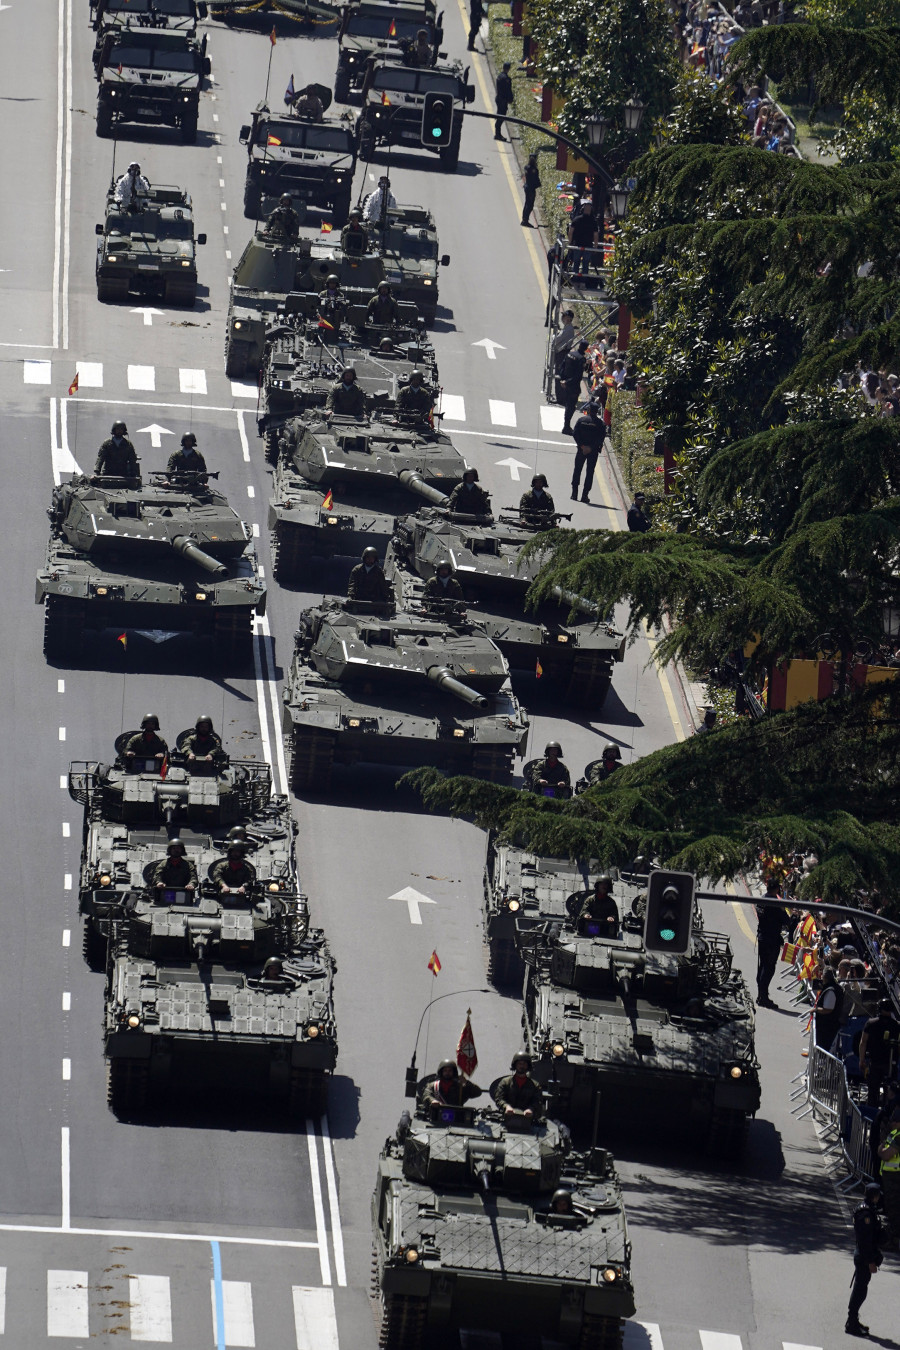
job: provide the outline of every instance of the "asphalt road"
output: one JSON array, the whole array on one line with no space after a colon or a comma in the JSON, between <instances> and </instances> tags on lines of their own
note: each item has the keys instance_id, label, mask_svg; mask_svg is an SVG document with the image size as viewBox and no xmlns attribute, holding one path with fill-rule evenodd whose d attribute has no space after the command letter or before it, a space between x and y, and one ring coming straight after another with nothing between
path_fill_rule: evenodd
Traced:
<instances>
[{"instance_id":1,"label":"asphalt road","mask_svg":"<svg viewBox=\"0 0 900 1350\"><path fill-rule=\"evenodd\" d=\"M51 485L79 465L88 469L115 416L125 417L146 469L159 465L189 427L232 501L259 530L260 561L271 574L265 523L270 477L254 427L254 400L224 377L222 350L230 270L252 228L241 216L245 155L237 131L264 92L271 46L265 36L209 26L213 80L203 97L197 146L182 146L173 133L134 129L114 147L117 168L138 157L151 181L186 185L193 195L198 230L207 231L198 301L191 312L98 304L94 282L95 229L113 167L113 142L97 140L87 0L12 0L0 5L0 182L0 388L9 492L0 497L0 626L5 635L0 730L8 768L0 780L6 896L0 921L0 1335L12 1346L165 1343L187 1348L256 1345L262 1350L371 1350L377 1339L369 1293L369 1200L378 1150L402 1110L404 1074L429 997L441 997L423 1024L416 1063L423 1068L452 1050L470 1006L485 1084L503 1070L520 1033L518 1005L487 988L480 916L484 839L473 827L428 815L384 778L339 777L329 799L297 802L299 867L316 921L326 928L339 963L336 997L341 1051L327 1116L298 1133L265 1116L214 1119L195 1108L147 1126L119 1124L106 1107L101 1035L102 980L82 963L76 896L81 819L64 786L70 760L111 756L114 737L152 708L170 737L207 710L235 753L269 759L283 788L277 693L304 594L273 587L256 646L256 678L216 678L175 646L96 644L78 669L49 667L41 654L42 615L33 602L33 575L44 559ZM795 1020L783 1011L759 1016L766 1094L739 1172L667 1151L665 1108L660 1111L659 1146L623 1157L640 1323L628 1331L629 1345L680 1350L834 1345L840 1340L849 1272L848 1233L809 1123L790 1115L789 1082L802 1064ZM428 155L396 154L391 173L397 199L430 206L452 264L443 273L435 337L442 379L457 417L444 423L501 506L515 500L537 467L565 503L571 443L552 431L541 391L544 265L538 237L520 227L515 160L482 120L466 124L459 173L446 177ZM553 732L576 773L611 737L629 760L690 731L693 713L676 678L656 676L645 641L630 648L600 719L574 718L527 690L535 750ZM281 36L272 54L271 97L277 106L289 78L331 83L337 54L333 37ZM593 506L573 504L574 525L623 526L625 509L614 481L599 478ZM896 1262L875 1280L866 1319L888 1334L898 1292ZM732 932L741 964L754 966L747 912L724 908L710 920ZM447 10L445 47L462 57L466 33L456 4ZM396 893L409 886L427 897L418 925ZM473 69L483 107L488 70L479 54ZM381 164L358 170L359 189L373 187ZM426 967L433 949L444 967L436 982ZM341 584L337 568L320 585Z\"/></svg>"}]
</instances>

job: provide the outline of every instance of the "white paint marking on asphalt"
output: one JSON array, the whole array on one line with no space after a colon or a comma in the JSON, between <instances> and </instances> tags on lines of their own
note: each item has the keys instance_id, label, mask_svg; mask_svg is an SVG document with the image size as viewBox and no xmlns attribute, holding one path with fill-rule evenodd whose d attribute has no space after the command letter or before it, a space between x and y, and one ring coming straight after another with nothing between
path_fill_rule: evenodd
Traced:
<instances>
[{"instance_id":1,"label":"white paint marking on asphalt","mask_svg":"<svg viewBox=\"0 0 900 1350\"><path fill-rule=\"evenodd\" d=\"M48 1337L89 1338L89 1272L62 1270L47 1270L47 1333Z\"/></svg>"},{"instance_id":2,"label":"white paint marking on asphalt","mask_svg":"<svg viewBox=\"0 0 900 1350\"><path fill-rule=\"evenodd\" d=\"M173 435L174 433L158 424L154 423L146 427L138 429L138 434L149 434L151 438L151 448L157 449L162 447L162 435Z\"/></svg>"},{"instance_id":3,"label":"white paint marking on asphalt","mask_svg":"<svg viewBox=\"0 0 900 1350\"><path fill-rule=\"evenodd\" d=\"M213 113L212 117L214 122L218 122L219 118L217 114Z\"/></svg>"},{"instance_id":4,"label":"white paint marking on asphalt","mask_svg":"<svg viewBox=\"0 0 900 1350\"><path fill-rule=\"evenodd\" d=\"M820 1350L820 1348L793 1343L784 1342L783 1345L783 1350Z\"/></svg>"},{"instance_id":5,"label":"white paint marking on asphalt","mask_svg":"<svg viewBox=\"0 0 900 1350\"><path fill-rule=\"evenodd\" d=\"M63 473L81 474L81 470L69 448L68 439L68 403L66 399L60 399L59 403L60 411L60 443L54 463L54 475L57 484L61 480L55 475Z\"/></svg>"},{"instance_id":6,"label":"white paint marking on asphalt","mask_svg":"<svg viewBox=\"0 0 900 1350\"><path fill-rule=\"evenodd\" d=\"M265 579L265 570L262 564L258 564L258 573L260 581Z\"/></svg>"},{"instance_id":7,"label":"white paint marking on asphalt","mask_svg":"<svg viewBox=\"0 0 900 1350\"><path fill-rule=\"evenodd\" d=\"M564 409L556 406L542 405L539 410L542 430L557 433L561 433L564 420Z\"/></svg>"},{"instance_id":8,"label":"white paint marking on asphalt","mask_svg":"<svg viewBox=\"0 0 900 1350\"><path fill-rule=\"evenodd\" d=\"M339 1350L333 1293L331 1289L311 1287L292 1286L293 1303L297 1350Z\"/></svg>"},{"instance_id":9,"label":"white paint marking on asphalt","mask_svg":"<svg viewBox=\"0 0 900 1350\"><path fill-rule=\"evenodd\" d=\"M438 405L438 410L445 420L462 421L466 420L465 400L463 396L441 393Z\"/></svg>"},{"instance_id":10,"label":"white paint marking on asphalt","mask_svg":"<svg viewBox=\"0 0 900 1350\"><path fill-rule=\"evenodd\" d=\"M516 428L517 424L515 403L490 399L489 403L490 415L492 424Z\"/></svg>"},{"instance_id":11,"label":"white paint marking on asphalt","mask_svg":"<svg viewBox=\"0 0 900 1350\"><path fill-rule=\"evenodd\" d=\"M0 1267L0 1335L5 1334L6 1300L6 1283L7 1267ZM5 8L1 4L0 9Z\"/></svg>"},{"instance_id":12,"label":"white paint marking on asphalt","mask_svg":"<svg viewBox=\"0 0 900 1350\"><path fill-rule=\"evenodd\" d=\"M64 889L69 891L72 889L73 881L73 874L67 873L64 876Z\"/></svg>"},{"instance_id":13,"label":"white paint marking on asphalt","mask_svg":"<svg viewBox=\"0 0 900 1350\"><path fill-rule=\"evenodd\" d=\"M650 1350L663 1350L663 1345L659 1324L636 1321L625 1322L624 1346L626 1350L646 1350L648 1340ZM641 1336L641 1329L645 1334Z\"/></svg>"},{"instance_id":14,"label":"white paint marking on asphalt","mask_svg":"<svg viewBox=\"0 0 900 1350\"><path fill-rule=\"evenodd\" d=\"M248 1246L295 1250L318 1250L318 1242L214 1235L194 1233L162 1232L151 1230L116 1230L74 1227L68 1226L65 1231L77 1236L98 1237L103 1239L116 1238L159 1240L174 1242L197 1242L207 1245L212 1241L238 1246ZM37 1225L0 1223L0 1232L9 1232L51 1235L60 1233L60 1225Z\"/></svg>"},{"instance_id":15,"label":"white paint marking on asphalt","mask_svg":"<svg viewBox=\"0 0 900 1350\"><path fill-rule=\"evenodd\" d=\"M84 362L76 361L76 370L79 388L102 388L104 381L104 368L102 362Z\"/></svg>"},{"instance_id":16,"label":"white paint marking on asphalt","mask_svg":"<svg viewBox=\"0 0 900 1350\"><path fill-rule=\"evenodd\" d=\"M265 687L263 675L263 659L260 651L265 647L265 640L262 634L262 627L263 617L255 616L256 630L253 641L253 655L255 672L256 692L258 715L265 760L269 764L273 763L266 710ZM276 739L278 736L278 725L276 721ZM287 790L282 786L282 793Z\"/></svg>"},{"instance_id":17,"label":"white paint marking on asphalt","mask_svg":"<svg viewBox=\"0 0 900 1350\"><path fill-rule=\"evenodd\" d=\"M65 726L60 726L58 730L58 738L60 742L65 742L66 738L66 730Z\"/></svg>"},{"instance_id":18,"label":"white paint marking on asphalt","mask_svg":"<svg viewBox=\"0 0 900 1350\"><path fill-rule=\"evenodd\" d=\"M347 1282L341 1222L333 1152L333 1145L328 1126L327 1116L323 1115L320 1122L320 1129L323 1141L323 1152L329 1204L335 1265L335 1274L338 1285L344 1287Z\"/></svg>"},{"instance_id":19,"label":"white paint marking on asphalt","mask_svg":"<svg viewBox=\"0 0 900 1350\"><path fill-rule=\"evenodd\" d=\"M496 360L496 350L507 350L504 346L488 338L486 338L470 344L471 345L484 348L488 358L491 360Z\"/></svg>"},{"instance_id":20,"label":"white paint marking on asphalt","mask_svg":"<svg viewBox=\"0 0 900 1350\"><path fill-rule=\"evenodd\" d=\"M62 1063L62 1075L63 1081L71 1081L71 1060L68 1058L63 1058Z\"/></svg>"},{"instance_id":21,"label":"white paint marking on asphalt","mask_svg":"<svg viewBox=\"0 0 900 1350\"><path fill-rule=\"evenodd\" d=\"M281 709L278 684L275 679L274 654L273 644L267 615L262 615L259 621L259 626L271 707L276 750L280 792L284 795L288 794L289 788L284 745L284 737L281 731ZM260 579L264 579L264 570L260 565L259 570Z\"/></svg>"},{"instance_id":22,"label":"white paint marking on asphalt","mask_svg":"<svg viewBox=\"0 0 900 1350\"><path fill-rule=\"evenodd\" d=\"M54 225L54 255L52 279L52 346L58 349L60 329L59 298L62 257L62 221L65 111L65 0L58 0L57 75L57 138L55 180Z\"/></svg>"},{"instance_id":23,"label":"white paint marking on asphalt","mask_svg":"<svg viewBox=\"0 0 900 1350\"><path fill-rule=\"evenodd\" d=\"M320 1262L321 1279L324 1286L331 1286L331 1273L320 1178L315 1123L309 1118L306 1123L309 1162Z\"/></svg>"},{"instance_id":24,"label":"white paint marking on asphalt","mask_svg":"<svg viewBox=\"0 0 900 1350\"><path fill-rule=\"evenodd\" d=\"M250 449L244 419L245 414L243 409L236 411L238 429L241 445L243 458L245 462L250 462ZM232 390L234 393L234 385L232 385Z\"/></svg>"},{"instance_id":25,"label":"white paint marking on asphalt","mask_svg":"<svg viewBox=\"0 0 900 1350\"><path fill-rule=\"evenodd\" d=\"M67 1012L71 1010L71 993L67 991L62 992L62 1011Z\"/></svg>"},{"instance_id":26,"label":"white paint marking on asphalt","mask_svg":"<svg viewBox=\"0 0 900 1350\"><path fill-rule=\"evenodd\" d=\"M217 164L222 165L223 161L223 159L221 156L217 156L216 159ZM209 50L208 46L207 48L207 52Z\"/></svg>"},{"instance_id":27,"label":"white paint marking on asphalt","mask_svg":"<svg viewBox=\"0 0 900 1350\"><path fill-rule=\"evenodd\" d=\"M52 364L50 360L36 359L24 359L23 364L23 383L49 385L52 378Z\"/></svg>"},{"instance_id":28,"label":"white paint marking on asphalt","mask_svg":"<svg viewBox=\"0 0 900 1350\"><path fill-rule=\"evenodd\" d=\"M64 838L70 837L71 831L69 822L62 822L62 834Z\"/></svg>"},{"instance_id":29,"label":"white paint marking on asphalt","mask_svg":"<svg viewBox=\"0 0 900 1350\"><path fill-rule=\"evenodd\" d=\"M226 260L231 260L232 255L230 250L225 250L225 254Z\"/></svg>"},{"instance_id":30,"label":"white paint marking on asphalt","mask_svg":"<svg viewBox=\"0 0 900 1350\"><path fill-rule=\"evenodd\" d=\"M63 774L64 775L60 775L60 790L67 790L68 782L67 775Z\"/></svg>"},{"instance_id":31,"label":"white paint marking on asphalt","mask_svg":"<svg viewBox=\"0 0 900 1350\"><path fill-rule=\"evenodd\" d=\"M255 488L251 485L247 485L247 491L248 497L251 499L255 497Z\"/></svg>"},{"instance_id":32,"label":"white paint marking on asphalt","mask_svg":"<svg viewBox=\"0 0 900 1350\"><path fill-rule=\"evenodd\" d=\"M129 1274L127 1278L129 1283L130 1327L131 1339L140 1342L173 1342L170 1281L168 1276Z\"/></svg>"},{"instance_id":33,"label":"white paint marking on asphalt","mask_svg":"<svg viewBox=\"0 0 900 1350\"><path fill-rule=\"evenodd\" d=\"M206 371L201 369L180 368L179 372L180 392L186 394L194 394L207 395Z\"/></svg>"},{"instance_id":34,"label":"white paint marking on asphalt","mask_svg":"<svg viewBox=\"0 0 900 1350\"><path fill-rule=\"evenodd\" d=\"M127 380L129 389L151 391L155 391L155 366L127 365Z\"/></svg>"},{"instance_id":35,"label":"white paint marking on asphalt","mask_svg":"<svg viewBox=\"0 0 900 1350\"><path fill-rule=\"evenodd\" d=\"M257 400L259 391L257 385L248 382L236 381L231 381L231 389L233 397L250 398ZM249 453L247 457L249 461Z\"/></svg>"},{"instance_id":36,"label":"white paint marking on asphalt","mask_svg":"<svg viewBox=\"0 0 900 1350\"><path fill-rule=\"evenodd\" d=\"M220 178L219 182L219 186L224 189L225 185L225 180Z\"/></svg>"},{"instance_id":37,"label":"white paint marking on asphalt","mask_svg":"<svg viewBox=\"0 0 900 1350\"><path fill-rule=\"evenodd\" d=\"M421 926L422 920L419 907L422 904L436 904L433 900L411 887L406 887L387 898L391 900L400 900L408 906L410 923Z\"/></svg>"},{"instance_id":38,"label":"white paint marking on asphalt","mask_svg":"<svg viewBox=\"0 0 900 1350\"><path fill-rule=\"evenodd\" d=\"M69 1232L71 1228L71 1168L70 1135L69 1127L63 1126L61 1130L61 1229Z\"/></svg>"},{"instance_id":39,"label":"white paint marking on asphalt","mask_svg":"<svg viewBox=\"0 0 900 1350\"><path fill-rule=\"evenodd\" d=\"M258 523L254 522L252 525L252 532L254 538L260 538L260 528Z\"/></svg>"},{"instance_id":40,"label":"white paint marking on asphalt","mask_svg":"<svg viewBox=\"0 0 900 1350\"><path fill-rule=\"evenodd\" d=\"M75 6L69 1L66 17L66 84L67 96L65 102L66 121L65 128L64 189L64 209L62 235L62 272L61 295L62 319L61 346L65 350L69 345L69 277L71 234L72 143L73 139L72 126L73 94L72 67L72 11Z\"/></svg>"},{"instance_id":41,"label":"white paint marking on asphalt","mask_svg":"<svg viewBox=\"0 0 900 1350\"><path fill-rule=\"evenodd\" d=\"M67 949L71 943L71 930L67 928L62 931L62 946Z\"/></svg>"},{"instance_id":42,"label":"white paint marking on asphalt","mask_svg":"<svg viewBox=\"0 0 900 1350\"><path fill-rule=\"evenodd\" d=\"M369 172L368 176L370 181L375 181L375 176L373 172Z\"/></svg>"},{"instance_id":43,"label":"white paint marking on asphalt","mask_svg":"<svg viewBox=\"0 0 900 1350\"><path fill-rule=\"evenodd\" d=\"M702 1350L742 1350L742 1342L740 1336L732 1334L700 1330L699 1333Z\"/></svg>"},{"instance_id":44,"label":"white paint marking on asphalt","mask_svg":"<svg viewBox=\"0 0 900 1350\"><path fill-rule=\"evenodd\" d=\"M495 463L500 467L508 467L510 471L512 481L516 482L520 481L520 469L528 470L528 465L511 457L509 457Z\"/></svg>"},{"instance_id":45,"label":"white paint marking on asphalt","mask_svg":"<svg viewBox=\"0 0 900 1350\"><path fill-rule=\"evenodd\" d=\"M144 326L152 326L153 320L153 316L163 316L163 311L150 307L137 307L131 309L130 312L143 315L143 322Z\"/></svg>"},{"instance_id":46,"label":"white paint marking on asphalt","mask_svg":"<svg viewBox=\"0 0 900 1350\"><path fill-rule=\"evenodd\" d=\"M223 1280L221 1285L223 1302L224 1342L225 1346L244 1347L255 1347L255 1338L252 1302L252 1288L250 1282L229 1281ZM216 1298L215 1281L211 1280L211 1292L214 1335L214 1344L220 1343L216 1312Z\"/></svg>"},{"instance_id":47,"label":"white paint marking on asphalt","mask_svg":"<svg viewBox=\"0 0 900 1350\"><path fill-rule=\"evenodd\" d=\"M221 202L220 205L220 210L224 212L227 210L227 206L225 202Z\"/></svg>"},{"instance_id":48,"label":"white paint marking on asphalt","mask_svg":"<svg viewBox=\"0 0 900 1350\"><path fill-rule=\"evenodd\" d=\"M65 691L65 679L58 679L58 693L63 694Z\"/></svg>"}]
</instances>

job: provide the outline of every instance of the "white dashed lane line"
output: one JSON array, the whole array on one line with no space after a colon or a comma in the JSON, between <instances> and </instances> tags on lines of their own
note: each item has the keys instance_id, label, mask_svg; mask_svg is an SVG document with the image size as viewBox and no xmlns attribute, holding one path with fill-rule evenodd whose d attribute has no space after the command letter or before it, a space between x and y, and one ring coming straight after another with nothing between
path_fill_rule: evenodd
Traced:
<instances>
[{"instance_id":1,"label":"white dashed lane line","mask_svg":"<svg viewBox=\"0 0 900 1350\"><path fill-rule=\"evenodd\" d=\"M62 994L62 1011L67 1012L71 1010L71 993L65 990Z\"/></svg>"},{"instance_id":2,"label":"white dashed lane line","mask_svg":"<svg viewBox=\"0 0 900 1350\"><path fill-rule=\"evenodd\" d=\"M68 1058L63 1058L62 1063L62 1077L64 1081L71 1081L71 1060Z\"/></svg>"},{"instance_id":3,"label":"white dashed lane line","mask_svg":"<svg viewBox=\"0 0 900 1350\"><path fill-rule=\"evenodd\" d=\"M66 730L65 726L60 726L58 730L58 738L60 742L66 742Z\"/></svg>"},{"instance_id":4,"label":"white dashed lane line","mask_svg":"<svg viewBox=\"0 0 900 1350\"><path fill-rule=\"evenodd\" d=\"M64 875L64 889L71 892L73 883L73 874L68 873Z\"/></svg>"},{"instance_id":5,"label":"white dashed lane line","mask_svg":"<svg viewBox=\"0 0 900 1350\"><path fill-rule=\"evenodd\" d=\"M65 679L59 679L57 684L58 692L61 694L65 692Z\"/></svg>"},{"instance_id":6,"label":"white dashed lane line","mask_svg":"<svg viewBox=\"0 0 900 1350\"><path fill-rule=\"evenodd\" d=\"M62 933L62 946L67 949L71 944L71 929L65 928Z\"/></svg>"}]
</instances>

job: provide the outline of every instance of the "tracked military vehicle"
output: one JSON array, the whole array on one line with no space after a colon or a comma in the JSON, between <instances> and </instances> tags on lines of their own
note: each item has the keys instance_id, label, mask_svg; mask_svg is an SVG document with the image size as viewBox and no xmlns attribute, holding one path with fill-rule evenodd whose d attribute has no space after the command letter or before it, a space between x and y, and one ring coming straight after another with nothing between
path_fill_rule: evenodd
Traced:
<instances>
[{"instance_id":1,"label":"tracked military vehicle","mask_svg":"<svg viewBox=\"0 0 900 1350\"><path fill-rule=\"evenodd\" d=\"M740 1155L749 1118L760 1105L759 1066L754 1049L754 1007L742 975L735 969L728 936L705 930L695 908L689 951L683 956L647 949L644 936L646 879L629 873L615 880L612 893L620 920L614 937L576 918L589 889L582 866L566 860L537 858L508 847L495 852L488 909L516 900L515 941L527 967L523 1021L534 1060L533 1072L550 1096L551 1110L580 1133L592 1129L596 1120L601 1138L659 1134L659 1109L666 1108L666 1136L729 1158Z\"/></svg>"},{"instance_id":2,"label":"tracked military vehicle","mask_svg":"<svg viewBox=\"0 0 900 1350\"><path fill-rule=\"evenodd\" d=\"M374 244L384 259L387 277L397 298L414 302L429 329L435 323L439 290L439 266L449 266L450 255L441 255L434 217L427 208L413 205L399 205L385 208L384 218L372 223Z\"/></svg>"},{"instance_id":3,"label":"tracked military vehicle","mask_svg":"<svg viewBox=\"0 0 900 1350\"><path fill-rule=\"evenodd\" d=\"M449 559L467 600L477 603L477 622L501 648L512 670L532 674L537 670L546 687L551 687L571 703L594 708L601 707L611 683L614 663L623 659L626 639L598 617L594 605L560 593L560 601L544 603L535 611L525 610L525 594L543 562L539 556L522 561L521 549L534 533L514 517L501 513L499 519L457 516L427 508L398 521L387 566L403 602L419 598L441 559ZM583 616L571 623L568 615L573 606L584 610Z\"/></svg>"},{"instance_id":4,"label":"tracked military vehicle","mask_svg":"<svg viewBox=\"0 0 900 1350\"><path fill-rule=\"evenodd\" d=\"M615 1350L623 1344L624 1322L635 1310L630 1247L620 1185L611 1155L601 1148L575 1152L568 1133L553 1121L535 1126L520 1116L503 1116L499 1110L434 1104L419 1105L412 1118L404 1111L395 1134L387 1139L380 1157L372 1208L374 1243L373 1273L382 1304L382 1350L421 1350L461 1331L495 1333L507 1344L536 1344L541 1340L585 1350ZM571 1212L557 1213L553 1202L568 1204ZM571 1201L555 1194L566 1191Z\"/></svg>"},{"instance_id":5,"label":"tracked military vehicle","mask_svg":"<svg viewBox=\"0 0 900 1350\"><path fill-rule=\"evenodd\" d=\"M348 322L365 324L367 302L385 276L384 263L378 254L348 255L338 246L314 243L307 238L286 239L282 234L265 226L255 232L234 269L227 320L225 354L226 374L235 379L258 370L263 358L268 330L282 322L288 297L291 318L315 318L319 293L325 288L327 275L336 274L349 305Z\"/></svg>"},{"instance_id":6,"label":"tracked military vehicle","mask_svg":"<svg viewBox=\"0 0 900 1350\"><path fill-rule=\"evenodd\" d=\"M358 150L360 158L370 161L380 146L402 145L439 154L442 169L454 173L458 166L464 108L475 98L475 86L467 83L469 70L458 63L429 67L404 66L376 60L368 62L362 90L362 105L357 124ZM452 132L448 145L424 145L422 130L426 94L437 94L451 98L453 103Z\"/></svg>"},{"instance_id":7,"label":"tracked military vehicle","mask_svg":"<svg viewBox=\"0 0 900 1350\"><path fill-rule=\"evenodd\" d=\"M337 102L354 103L360 102L365 75L370 59L379 58L402 63L405 55L416 43L418 32L424 29L428 35L432 64L438 60L440 44L443 40L442 13L438 14L433 0L426 0L422 3L397 3L393 0L353 0L342 8L338 38L339 52L334 84L334 97Z\"/></svg>"},{"instance_id":8,"label":"tracked military vehicle","mask_svg":"<svg viewBox=\"0 0 900 1350\"><path fill-rule=\"evenodd\" d=\"M188 33L161 29L111 26L100 32L94 54L95 73L98 81L97 135L108 136L124 122L179 127L182 141L193 143L197 137L200 90L212 66L205 54L205 38L201 44Z\"/></svg>"},{"instance_id":9,"label":"tracked military vehicle","mask_svg":"<svg viewBox=\"0 0 900 1350\"><path fill-rule=\"evenodd\" d=\"M251 124L241 127L240 141L247 146L248 163L244 192L244 215L252 219L269 216L283 193L289 193L295 207L302 211L309 208L324 208L330 211L333 225L341 226L346 222L352 201L352 185L356 162L356 145L352 126L340 119L309 121L292 114L273 114L266 103L260 103L252 114ZM316 85L316 93L325 110L331 104L332 93L326 86Z\"/></svg>"},{"instance_id":10,"label":"tracked military vehicle","mask_svg":"<svg viewBox=\"0 0 900 1350\"><path fill-rule=\"evenodd\" d=\"M206 19L208 10L206 0L90 0L91 21L95 31L109 27L158 28L170 31L181 31L194 35L199 19Z\"/></svg>"},{"instance_id":11,"label":"tracked military vehicle","mask_svg":"<svg viewBox=\"0 0 900 1350\"><path fill-rule=\"evenodd\" d=\"M185 476L171 486L163 475L151 475L148 485L134 479L76 477L54 489L50 516L52 527L46 565L37 575L35 599L45 610L44 651L49 660L75 660L81 655L89 630L113 629L127 639L129 629L157 631L163 635L185 634L212 641L218 659L230 665L249 658L253 616L264 613L266 594L251 544L251 531L229 506L225 498L197 476L193 483Z\"/></svg>"},{"instance_id":12,"label":"tracked military vehicle","mask_svg":"<svg viewBox=\"0 0 900 1350\"><path fill-rule=\"evenodd\" d=\"M326 791L333 765L377 764L410 767L429 765L503 782L510 779L513 755L523 749L529 723L509 689L507 665L494 644L467 625L452 626L414 613L394 613L392 608L331 599L302 614L289 679L283 694L283 728L291 746L291 778L295 791Z\"/></svg>"},{"instance_id":13,"label":"tracked military vehicle","mask_svg":"<svg viewBox=\"0 0 900 1350\"><path fill-rule=\"evenodd\" d=\"M358 555L366 545L386 546L393 532L395 516L420 500L445 505L449 491L460 481L466 464L447 437L420 420L406 419L396 413L376 411L366 423L336 416L328 422L317 419L314 411L287 423L281 434L275 498L269 512L278 578L285 579L301 576L314 557Z\"/></svg>"},{"instance_id":14,"label":"tracked military vehicle","mask_svg":"<svg viewBox=\"0 0 900 1350\"><path fill-rule=\"evenodd\" d=\"M146 197L141 196L137 210L126 210L116 202L113 189L108 195L104 222L96 225L98 240L96 266L97 297L102 302L125 301L130 293L156 296L171 305L193 305L196 297L197 279L196 246L207 243L204 232L195 237L191 198L182 188L153 185Z\"/></svg>"}]
</instances>

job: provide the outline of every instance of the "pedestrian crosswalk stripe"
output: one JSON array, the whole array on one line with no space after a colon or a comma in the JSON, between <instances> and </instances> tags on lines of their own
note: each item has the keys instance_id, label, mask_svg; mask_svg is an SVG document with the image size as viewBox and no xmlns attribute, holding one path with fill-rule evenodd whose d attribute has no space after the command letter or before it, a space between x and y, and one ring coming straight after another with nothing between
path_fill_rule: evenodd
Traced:
<instances>
[{"instance_id":1,"label":"pedestrian crosswalk stripe","mask_svg":"<svg viewBox=\"0 0 900 1350\"><path fill-rule=\"evenodd\" d=\"M128 385L129 389L155 391L155 366L129 365L127 371Z\"/></svg>"},{"instance_id":2,"label":"pedestrian crosswalk stripe","mask_svg":"<svg viewBox=\"0 0 900 1350\"><path fill-rule=\"evenodd\" d=\"M252 1298L252 1290L250 1282L228 1281L222 1280L221 1285L223 1309L224 1333L224 1343L226 1347L255 1347L255 1339ZM214 1343L218 1345L220 1340L216 1308L216 1287L215 1280L210 1280L214 1336Z\"/></svg>"},{"instance_id":3,"label":"pedestrian crosswalk stripe","mask_svg":"<svg viewBox=\"0 0 900 1350\"><path fill-rule=\"evenodd\" d=\"M6 1279L7 1271L6 1267L0 1267L0 1335L5 1334L6 1300Z\"/></svg>"},{"instance_id":4,"label":"pedestrian crosswalk stripe","mask_svg":"<svg viewBox=\"0 0 900 1350\"><path fill-rule=\"evenodd\" d=\"M179 370L180 392L187 394L194 394L207 395L206 371L202 370L183 368Z\"/></svg>"},{"instance_id":5,"label":"pedestrian crosswalk stripe","mask_svg":"<svg viewBox=\"0 0 900 1350\"><path fill-rule=\"evenodd\" d=\"M539 411L542 430L549 432L561 433L564 420L564 411L563 407L542 405Z\"/></svg>"},{"instance_id":6,"label":"pedestrian crosswalk stripe","mask_svg":"<svg viewBox=\"0 0 900 1350\"><path fill-rule=\"evenodd\" d=\"M442 393L439 402L439 409L445 420L466 421L465 401L463 396Z\"/></svg>"},{"instance_id":7,"label":"pedestrian crosswalk stripe","mask_svg":"<svg viewBox=\"0 0 900 1350\"><path fill-rule=\"evenodd\" d=\"M333 1293L330 1288L292 1286L297 1350L339 1350Z\"/></svg>"},{"instance_id":8,"label":"pedestrian crosswalk stripe","mask_svg":"<svg viewBox=\"0 0 900 1350\"><path fill-rule=\"evenodd\" d=\"M741 1336L732 1334L700 1330L699 1334L701 1342L702 1350L742 1350Z\"/></svg>"},{"instance_id":9,"label":"pedestrian crosswalk stripe","mask_svg":"<svg viewBox=\"0 0 900 1350\"><path fill-rule=\"evenodd\" d=\"M102 388L104 381L104 368L103 363L95 362L86 362L76 361L76 369L78 377L79 389L88 388Z\"/></svg>"},{"instance_id":10,"label":"pedestrian crosswalk stripe","mask_svg":"<svg viewBox=\"0 0 900 1350\"><path fill-rule=\"evenodd\" d=\"M88 1272L50 1269L47 1273L47 1337L89 1338L89 1307Z\"/></svg>"},{"instance_id":11,"label":"pedestrian crosswalk stripe","mask_svg":"<svg viewBox=\"0 0 900 1350\"><path fill-rule=\"evenodd\" d=\"M233 397L258 399L258 385L249 383L237 381L231 381L231 391Z\"/></svg>"},{"instance_id":12,"label":"pedestrian crosswalk stripe","mask_svg":"<svg viewBox=\"0 0 900 1350\"><path fill-rule=\"evenodd\" d=\"M783 1350L818 1350L820 1348L803 1345L796 1343L789 1343L785 1342L783 1345Z\"/></svg>"},{"instance_id":13,"label":"pedestrian crosswalk stripe","mask_svg":"<svg viewBox=\"0 0 900 1350\"><path fill-rule=\"evenodd\" d=\"M490 399L489 404L491 420L494 425L513 427L517 426L515 403Z\"/></svg>"},{"instance_id":14,"label":"pedestrian crosswalk stripe","mask_svg":"<svg viewBox=\"0 0 900 1350\"><path fill-rule=\"evenodd\" d=\"M50 360L37 360L25 359L23 363L23 377L25 383L36 384L50 384L52 376L52 364Z\"/></svg>"},{"instance_id":15,"label":"pedestrian crosswalk stripe","mask_svg":"<svg viewBox=\"0 0 900 1350\"><path fill-rule=\"evenodd\" d=\"M129 1284L130 1328L132 1340L141 1342L172 1343L172 1325L170 1279L166 1276L130 1274L128 1278Z\"/></svg>"}]
</instances>

